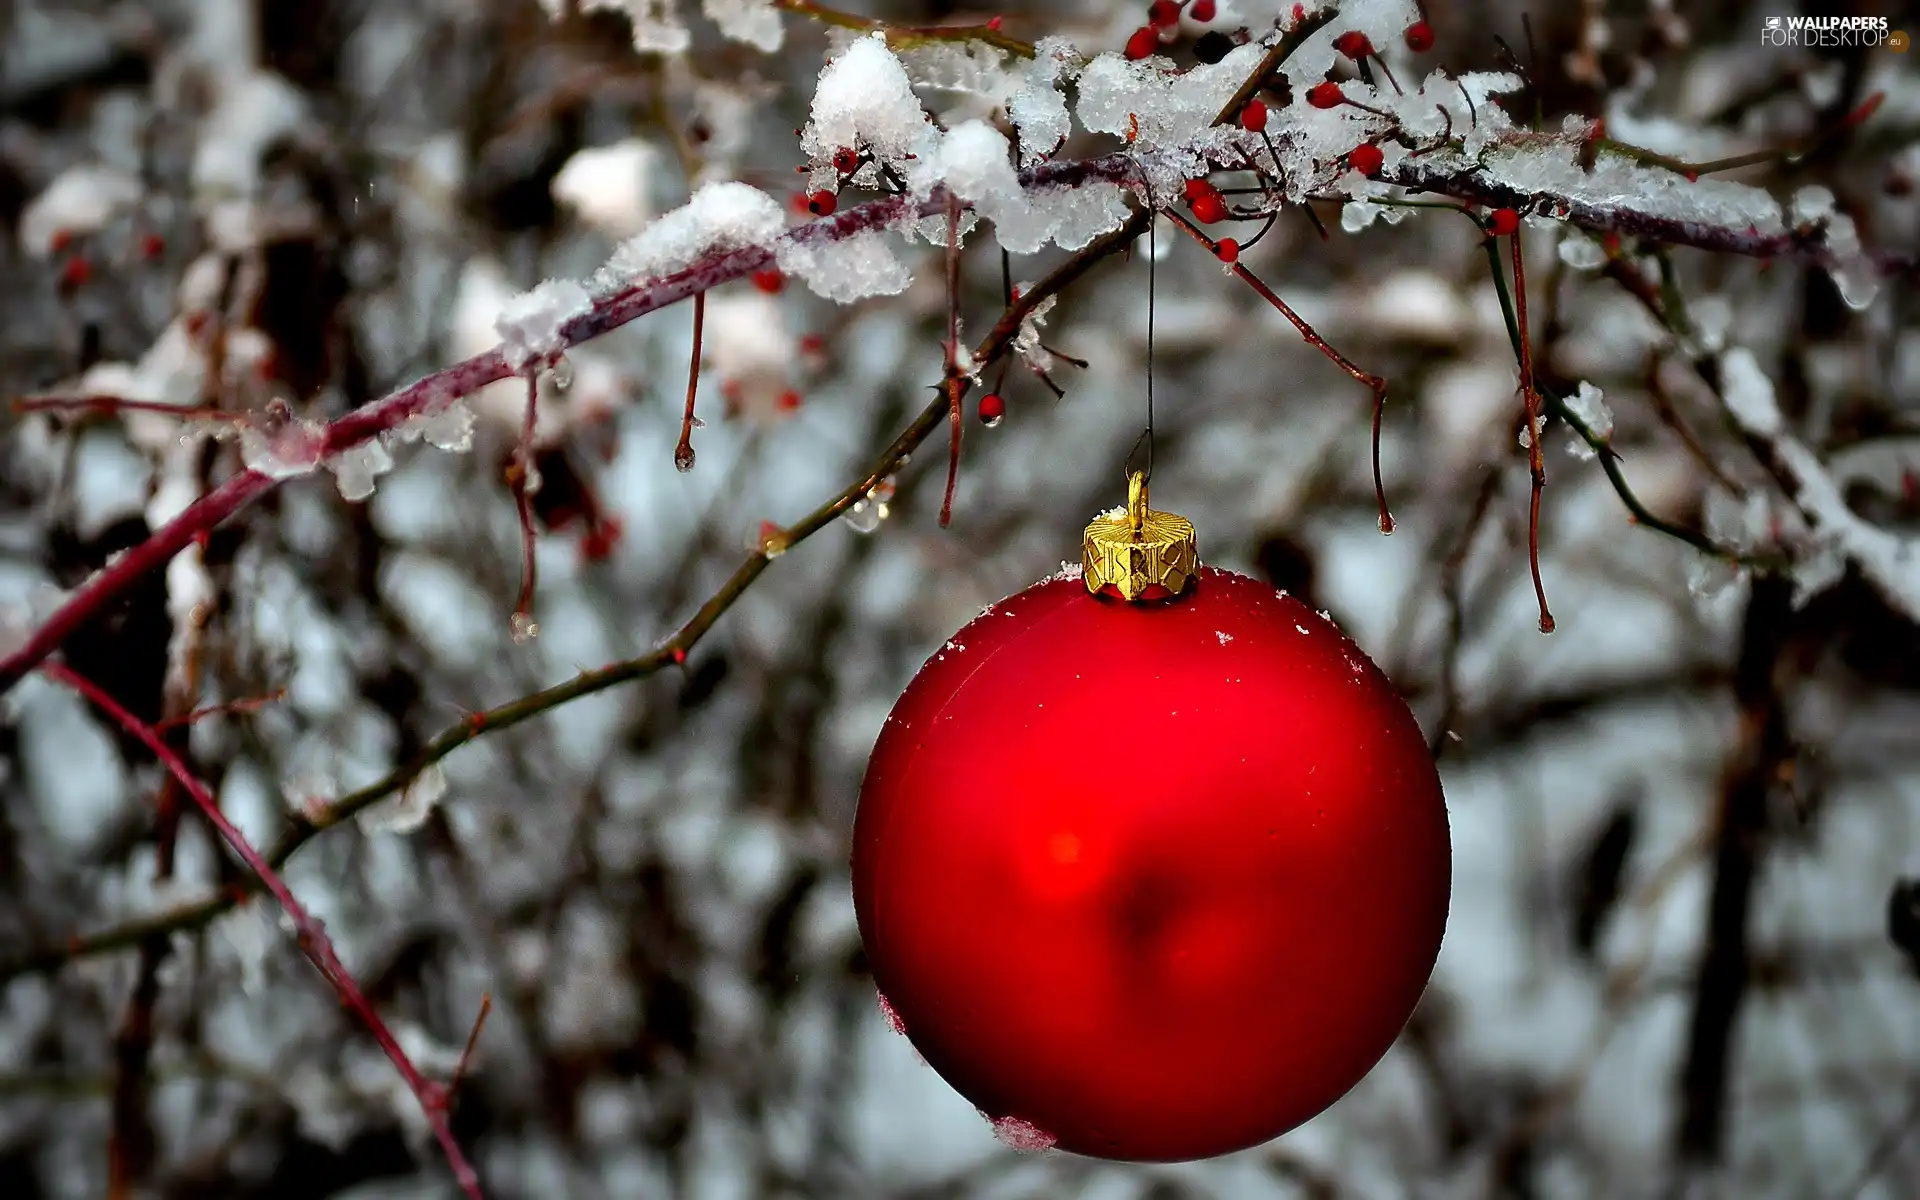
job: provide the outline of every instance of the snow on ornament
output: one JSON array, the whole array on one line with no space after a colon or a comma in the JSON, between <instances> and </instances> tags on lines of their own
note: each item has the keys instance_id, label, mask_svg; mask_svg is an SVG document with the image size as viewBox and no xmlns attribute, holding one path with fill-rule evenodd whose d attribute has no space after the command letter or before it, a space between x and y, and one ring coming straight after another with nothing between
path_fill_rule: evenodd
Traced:
<instances>
[{"instance_id":1,"label":"snow on ornament","mask_svg":"<svg viewBox=\"0 0 1920 1200\"><path fill-rule=\"evenodd\" d=\"M1384 675L1322 615L1251 577L1199 565L1192 525L1149 507L1144 477L1134 476L1127 506L1097 518L1086 532L1082 570L1057 575L989 608L925 664L892 711L872 755L859 800L851 860L857 921L884 1005L924 1059L1013 1142L1117 1160L1174 1161L1221 1155L1272 1139L1324 1110L1357 1083L1391 1046L1424 990L1441 944L1451 891L1450 835L1440 782L1414 718Z\"/></svg>"}]
</instances>

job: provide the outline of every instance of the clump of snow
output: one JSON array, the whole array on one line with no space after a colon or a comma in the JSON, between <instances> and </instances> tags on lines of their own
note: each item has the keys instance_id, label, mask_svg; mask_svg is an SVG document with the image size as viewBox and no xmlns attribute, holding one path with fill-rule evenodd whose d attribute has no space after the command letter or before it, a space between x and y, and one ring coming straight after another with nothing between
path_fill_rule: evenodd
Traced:
<instances>
[{"instance_id":1,"label":"clump of snow","mask_svg":"<svg viewBox=\"0 0 1920 1200\"><path fill-rule=\"evenodd\" d=\"M772 53L780 49L785 36L779 12L772 0L703 0L703 12L728 38L748 44L765 53Z\"/></svg>"},{"instance_id":2,"label":"clump of snow","mask_svg":"<svg viewBox=\"0 0 1920 1200\"><path fill-rule=\"evenodd\" d=\"M606 11L626 14L630 21L635 49L643 53L678 53L687 49L691 41L690 31L678 16L673 0L577 0L577 8L583 13ZM539 0L551 17L557 20L564 16L568 5L566 0Z\"/></svg>"},{"instance_id":3,"label":"clump of snow","mask_svg":"<svg viewBox=\"0 0 1920 1200\"><path fill-rule=\"evenodd\" d=\"M801 280L818 295L842 304L870 296L898 294L912 282L908 268L896 257L885 231L871 230L834 242L787 239L776 247L777 264L782 271Z\"/></svg>"},{"instance_id":4,"label":"clump of snow","mask_svg":"<svg viewBox=\"0 0 1920 1200\"><path fill-rule=\"evenodd\" d=\"M1747 433L1768 438L1780 432L1782 421L1772 381L1761 368L1752 352L1744 347L1734 347L1721 356L1721 377L1722 393L1729 412Z\"/></svg>"},{"instance_id":5,"label":"clump of snow","mask_svg":"<svg viewBox=\"0 0 1920 1200\"><path fill-rule=\"evenodd\" d=\"M580 283L569 278L545 281L529 292L514 296L503 306L494 326L501 340L502 355L510 369L517 373L553 360L567 348L562 332L565 324L592 311L592 297Z\"/></svg>"},{"instance_id":6,"label":"clump of snow","mask_svg":"<svg viewBox=\"0 0 1920 1200\"><path fill-rule=\"evenodd\" d=\"M1007 114L1018 133L1022 165L1030 165L1055 152L1071 133L1071 118L1058 84L1076 74L1082 59L1076 48L1065 37L1049 36L1036 43L1034 57L1020 77L1020 86L1007 102Z\"/></svg>"},{"instance_id":7,"label":"clump of snow","mask_svg":"<svg viewBox=\"0 0 1920 1200\"><path fill-rule=\"evenodd\" d=\"M260 188L262 155L274 143L294 133L307 118L307 101L303 93L278 73L254 69L224 83L218 103L203 120L191 173L196 190L217 195L253 196Z\"/></svg>"},{"instance_id":8,"label":"clump of snow","mask_svg":"<svg viewBox=\"0 0 1920 1200\"><path fill-rule=\"evenodd\" d=\"M798 357L797 343L787 326L784 307L773 296L756 291L711 295L707 303L702 349L703 359L711 368L731 411L763 418L782 414L781 398L793 388L793 369Z\"/></svg>"},{"instance_id":9,"label":"clump of snow","mask_svg":"<svg viewBox=\"0 0 1920 1200\"><path fill-rule=\"evenodd\" d=\"M21 211L17 236L24 251L39 258L51 254L59 236L83 236L97 232L140 201L144 192L138 179L131 174L105 166L83 165L66 169Z\"/></svg>"},{"instance_id":10,"label":"clump of snow","mask_svg":"<svg viewBox=\"0 0 1920 1200\"><path fill-rule=\"evenodd\" d=\"M684 268L708 254L769 244L784 231L786 222L780 205L763 191L735 180L704 184L685 205L667 213L622 245L594 278L595 286L610 291L638 279L665 275Z\"/></svg>"},{"instance_id":11,"label":"clump of snow","mask_svg":"<svg viewBox=\"0 0 1920 1200\"><path fill-rule=\"evenodd\" d=\"M1574 394L1564 400L1567 411L1595 437L1603 441L1610 437L1614 429L1614 418L1605 401L1602 389L1583 379ZM1596 457L1596 451L1585 439L1576 433L1569 443L1569 451L1577 458L1590 461Z\"/></svg>"},{"instance_id":12,"label":"clump of snow","mask_svg":"<svg viewBox=\"0 0 1920 1200\"><path fill-rule=\"evenodd\" d=\"M1131 139L1138 150L1186 145L1208 128L1266 52L1256 41L1236 48L1215 64L1201 64L1183 72L1174 70L1170 61L1158 56L1133 62L1111 51L1094 58L1079 75L1077 113L1086 129Z\"/></svg>"},{"instance_id":13,"label":"clump of snow","mask_svg":"<svg viewBox=\"0 0 1920 1200\"><path fill-rule=\"evenodd\" d=\"M1009 205L997 213L995 232L1003 248L1014 254L1032 254L1051 242L1068 251L1081 249L1103 234L1119 227L1129 216L1124 190L1117 184L1095 180L1077 187L1050 187L1027 190L1024 205Z\"/></svg>"},{"instance_id":14,"label":"clump of snow","mask_svg":"<svg viewBox=\"0 0 1920 1200\"><path fill-rule=\"evenodd\" d=\"M831 160L837 149L869 150L880 162L897 163L913 155L932 128L899 58L888 47L883 32L853 40L844 51L822 69L802 138L803 149L816 165L831 171ZM878 178L871 163L853 178L866 184L868 174Z\"/></svg>"},{"instance_id":15,"label":"clump of snow","mask_svg":"<svg viewBox=\"0 0 1920 1200\"><path fill-rule=\"evenodd\" d=\"M638 234L655 215L651 197L651 183L665 156L659 147L646 139L629 138L608 145L585 148L575 153L555 176L550 189L555 200L574 211L586 224L612 237L624 239Z\"/></svg>"},{"instance_id":16,"label":"clump of snow","mask_svg":"<svg viewBox=\"0 0 1920 1200\"><path fill-rule=\"evenodd\" d=\"M1010 159L1010 146L1004 134L982 121L974 120L963 123L939 137L931 152L917 159L909 179L917 192L928 191L935 182L942 182L963 202L979 205L991 220L994 210L1021 201L1019 180Z\"/></svg>"}]
</instances>

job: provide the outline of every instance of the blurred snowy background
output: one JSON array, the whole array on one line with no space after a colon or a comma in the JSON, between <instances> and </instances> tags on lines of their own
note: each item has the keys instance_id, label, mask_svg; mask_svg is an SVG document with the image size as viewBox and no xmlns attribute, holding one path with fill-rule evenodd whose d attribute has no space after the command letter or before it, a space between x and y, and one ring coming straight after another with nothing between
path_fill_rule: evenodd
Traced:
<instances>
[{"instance_id":1,"label":"blurred snowy background","mask_svg":"<svg viewBox=\"0 0 1920 1200\"><path fill-rule=\"evenodd\" d=\"M1275 1144L1211 1163L1139 1167L1014 1152L883 1023L858 948L845 865L855 792L879 724L919 662L977 610L1075 558L1084 520L1115 501L1143 413L1147 266L1142 253L1100 265L1049 317L1064 400L1016 365L999 428L969 422L952 528L937 528L945 432L921 447L888 507L836 524L775 562L677 671L586 699L460 750L406 796L313 839L286 872L423 1069L445 1078L488 991L495 1001L453 1121L494 1197L1652 1197L1902 1197L1920 1194L1920 912L1890 940L1890 892L1920 869L1920 628L1878 587L1819 552L1693 364L1744 346L1859 515L1912 548L1920 534L1920 339L1909 278L1855 311L1821 271L1675 252L1695 331L1678 340L1602 272L1596 243L1529 222L1530 291L1544 379L1597 387L1624 478L1651 512L1756 553L1786 547L1799 565L1756 580L1633 522L1600 466L1550 424L1542 565L1560 631L1535 631L1514 364L1476 230L1453 213L1419 212L1350 233L1330 206L1330 240L1286 219L1246 259L1349 357L1392 380L1382 455L1399 531L1375 531L1366 394L1169 225L1158 236L1156 504L1194 519L1208 561L1263 576L1329 610L1401 686L1440 748L1457 850L1452 922L1432 989L1398 1047L1341 1104ZM238 411L278 395L329 418L492 343L502 302L547 276L591 274L616 244L707 180L738 178L787 196L826 31L789 13L777 53L732 40L686 2L687 53L638 54L624 15L551 16L536 0L9 0L0 19L0 390L97 393ZM938 381L946 308L938 257L922 246L908 291L847 306L733 283L710 297L697 468L672 469L692 329L681 305L578 349L542 401L538 638L509 638L520 532L502 476L520 420L520 385L483 397L469 455L415 447L356 504L324 473L291 482L207 541L201 577L155 577L68 644L67 661L154 719L181 621L200 619L198 704L285 695L191 727L190 758L255 843L272 843L287 813L378 777L465 714L649 649L689 615L757 543L762 521L790 524L857 477ZM0 722L0 1197L441 1197L454 1190L411 1095L258 899L150 945L151 1034L129 1022L144 975L132 946L62 962L66 940L199 899L239 877L196 819L183 824L172 879L155 882L153 762L70 694L34 677L8 695ZM1741 173L1777 193L1823 184L1872 245L1912 256L1920 223L1920 72L1893 52L1763 48L1764 4L1588 1L1533 13L1543 111L1607 116L1611 135L1694 161L1790 142L1885 91L1876 119L1797 162ZM159 415L0 414L0 644L233 466L232 450ZM1436 59L1460 70L1500 67L1499 36L1526 57L1518 5L1430 0ZM1145 3L1005 3L1006 33L1114 50L1143 20ZM1000 312L999 252L976 238L965 256L965 315L978 332ZM907 25L985 19L929 0L848 6ZM925 87L934 115L982 115L964 92ZM749 2L706 6L769 46ZM1040 277L1053 252L1013 261L1016 282Z\"/></svg>"}]
</instances>

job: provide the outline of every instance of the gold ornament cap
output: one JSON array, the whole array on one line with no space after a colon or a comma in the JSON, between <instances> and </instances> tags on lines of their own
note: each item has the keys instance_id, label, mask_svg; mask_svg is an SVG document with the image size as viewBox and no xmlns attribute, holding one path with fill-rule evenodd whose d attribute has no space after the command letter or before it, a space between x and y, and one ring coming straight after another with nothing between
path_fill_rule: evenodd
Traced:
<instances>
[{"instance_id":1,"label":"gold ornament cap","mask_svg":"<svg viewBox=\"0 0 1920 1200\"><path fill-rule=\"evenodd\" d=\"M1197 537L1193 524L1183 517L1149 508L1147 480L1143 472L1131 474L1126 508L1116 509L1097 517L1086 527L1083 550L1083 579L1089 591L1095 594L1110 586L1128 601L1176 596L1185 590L1198 570Z\"/></svg>"}]
</instances>

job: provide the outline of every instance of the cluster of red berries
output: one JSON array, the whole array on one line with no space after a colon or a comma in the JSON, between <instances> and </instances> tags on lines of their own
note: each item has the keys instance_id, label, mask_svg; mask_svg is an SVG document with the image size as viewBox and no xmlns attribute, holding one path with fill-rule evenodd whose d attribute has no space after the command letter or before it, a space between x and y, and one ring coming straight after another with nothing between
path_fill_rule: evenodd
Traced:
<instances>
[{"instance_id":1,"label":"cluster of red berries","mask_svg":"<svg viewBox=\"0 0 1920 1200\"><path fill-rule=\"evenodd\" d=\"M76 246L76 237L71 230L58 229L51 234L48 244L49 254L62 259L58 280L59 290L63 293L72 293L92 282L95 270L95 260L87 255L84 249ZM139 257L150 262L158 259L165 253L165 243L160 234L149 232L140 237L138 244Z\"/></svg>"},{"instance_id":2,"label":"cluster of red berries","mask_svg":"<svg viewBox=\"0 0 1920 1200\"><path fill-rule=\"evenodd\" d=\"M1206 178L1194 178L1187 181L1184 189L1185 199L1196 220L1204 224L1212 224L1227 218L1228 212L1224 199L1216 187Z\"/></svg>"},{"instance_id":3,"label":"cluster of red berries","mask_svg":"<svg viewBox=\"0 0 1920 1200\"><path fill-rule=\"evenodd\" d=\"M1137 61L1148 57L1155 53L1162 41L1170 38L1180 21L1183 7L1191 20L1204 25L1216 17L1217 7L1215 0L1154 0L1148 7L1147 23L1135 30L1128 39L1124 52L1127 59Z\"/></svg>"}]
</instances>

